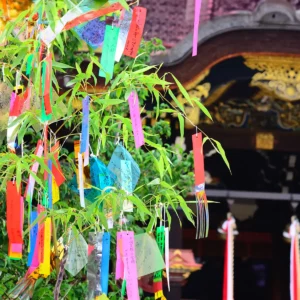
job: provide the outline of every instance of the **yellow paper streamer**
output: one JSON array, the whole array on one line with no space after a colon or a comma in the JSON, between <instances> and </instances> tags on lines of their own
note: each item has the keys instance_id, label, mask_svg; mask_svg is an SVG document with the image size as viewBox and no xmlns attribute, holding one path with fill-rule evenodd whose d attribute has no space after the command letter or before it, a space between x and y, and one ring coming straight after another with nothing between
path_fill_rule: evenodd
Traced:
<instances>
[{"instance_id":1,"label":"yellow paper streamer","mask_svg":"<svg viewBox=\"0 0 300 300\"><path fill-rule=\"evenodd\" d=\"M52 181L52 202L53 204L59 201L60 200L60 196L59 189L53 176Z\"/></svg>"},{"instance_id":2,"label":"yellow paper streamer","mask_svg":"<svg viewBox=\"0 0 300 300\"><path fill-rule=\"evenodd\" d=\"M45 221L44 226L44 260L40 265L39 269L39 273L45 277L45 278L49 276L50 274L50 264L51 244L51 220L48 216Z\"/></svg>"}]
</instances>

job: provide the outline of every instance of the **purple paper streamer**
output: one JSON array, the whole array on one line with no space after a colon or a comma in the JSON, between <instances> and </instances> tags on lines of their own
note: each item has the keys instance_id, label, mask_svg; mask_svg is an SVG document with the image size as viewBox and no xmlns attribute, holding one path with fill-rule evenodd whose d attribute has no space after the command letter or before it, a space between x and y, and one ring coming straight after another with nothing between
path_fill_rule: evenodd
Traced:
<instances>
[{"instance_id":1,"label":"purple paper streamer","mask_svg":"<svg viewBox=\"0 0 300 300\"><path fill-rule=\"evenodd\" d=\"M105 31L106 23L105 21L100 21L100 19L99 18L90 21L82 25L80 25L74 28L74 29L81 39L85 41L88 45L94 49L96 49L101 46L104 40L104 35Z\"/></svg>"},{"instance_id":2,"label":"purple paper streamer","mask_svg":"<svg viewBox=\"0 0 300 300\"><path fill-rule=\"evenodd\" d=\"M86 96L83 100L82 104L83 108L82 110L83 114L82 129L81 141L80 148L80 152L81 154L85 152L88 148L89 142L89 98L90 100L89 96Z\"/></svg>"}]
</instances>

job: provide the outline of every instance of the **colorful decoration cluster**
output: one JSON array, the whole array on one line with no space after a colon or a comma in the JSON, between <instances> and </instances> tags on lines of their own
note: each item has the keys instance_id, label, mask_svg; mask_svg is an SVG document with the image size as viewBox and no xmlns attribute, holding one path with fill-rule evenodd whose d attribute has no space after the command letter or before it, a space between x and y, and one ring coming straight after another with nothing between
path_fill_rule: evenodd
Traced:
<instances>
[{"instance_id":1,"label":"colorful decoration cluster","mask_svg":"<svg viewBox=\"0 0 300 300\"><path fill-rule=\"evenodd\" d=\"M61 18L54 30L38 21L39 39L39 61L36 62L33 53L27 56L26 75L29 81L25 93L20 85L20 73L16 79L16 88L11 96L7 141L9 150L14 153L23 146L18 144L17 134L22 122L18 117L30 107L31 89L31 75L33 68L38 62L42 62L41 77L41 122L44 126L42 134L43 138L38 141L35 151L35 158L30 169L24 196L22 196L22 184L17 184L15 179L7 183L7 228L9 240L9 258L17 260L21 259L24 248L23 234L24 200L26 200L28 208L29 241L27 266L28 270L24 278L19 281L10 293L11 298L28 299L32 297L36 280L41 277L47 278L54 268L57 272L57 280L53 298L59 299L61 285L65 271L75 277L86 265L89 286L88 299L106 299L108 295L110 264L111 237L109 232L90 232L88 244L76 228L69 228L66 241L61 238L56 241L53 219L47 216L47 212L60 198L59 188L66 180L61 168L59 160L60 145L52 135L49 124L52 118L52 55L49 49L51 44L62 31L72 29L94 49L102 45L101 66L99 76L104 77L108 80L112 78L115 61L119 61L123 55L136 58L142 37L146 16L146 8L136 6L132 9L126 10L118 3L101 5L97 4L90 5L88 1L83 1L79 6L75 6ZM90 99L87 95L82 102L82 127L80 140L74 142L76 173L69 187L80 195L80 206L85 207L85 199L95 202L102 192L108 193L114 188L122 189L128 195L132 194L140 178L140 169L130 154L122 145L118 144L107 166L90 151L89 136L89 123ZM161 224L156 230L156 239L149 233L134 235L133 231L123 230L117 234L116 280L122 280L122 295L133 300L139 299L139 278L153 273L155 299L165 299L163 292L163 269L166 268L167 281L169 286L169 229ZM140 114L139 100L136 92L132 91L128 101L136 149L144 145L144 138ZM42 160L48 168L43 175L44 189L35 192L37 176ZM133 212L133 205L128 201L124 201L123 212ZM156 208L162 213L163 209L162 205ZM109 228L113 227L113 221L109 220ZM38 194L37 204L33 197ZM90 178L86 177L88 169Z\"/></svg>"}]
</instances>

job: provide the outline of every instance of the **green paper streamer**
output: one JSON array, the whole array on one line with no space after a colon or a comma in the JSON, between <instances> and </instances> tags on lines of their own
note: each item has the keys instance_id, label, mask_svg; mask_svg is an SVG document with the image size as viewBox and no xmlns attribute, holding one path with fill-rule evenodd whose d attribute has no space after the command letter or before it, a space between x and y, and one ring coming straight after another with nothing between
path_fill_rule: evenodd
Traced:
<instances>
[{"instance_id":1,"label":"green paper streamer","mask_svg":"<svg viewBox=\"0 0 300 300\"><path fill-rule=\"evenodd\" d=\"M44 100L43 96L42 96L42 100L41 115L41 120L42 122L46 122L52 119L52 114L47 115L46 112L45 107ZM48 63L44 62L42 64L42 95L43 95L44 95L45 89L45 80L46 76L47 64ZM50 89L50 100L52 97L52 89Z\"/></svg>"},{"instance_id":2,"label":"green paper streamer","mask_svg":"<svg viewBox=\"0 0 300 300\"><path fill-rule=\"evenodd\" d=\"M29 76L30 76L30 74L32 70L32 64L34 56L35 55L31 54L28 56L26 68L26 75Z\"/></svg>"},{"instance_id":3,"label":"green paper streamer","mask_svg":"<svg viewBox=\"0 0 300 300\"><path fill-rule=\"evenodd\" d=\"M106 27L103 46L102 51L101 59L100 63L102 68L100 69L99 76L102 77L112 79L113 75L115 56L117 45L119 33L119 27L114 27L110 25L106 25Z\"/></svg>"},{"instance_id":4,"label":"green paper streamer","mask_svg":"<svg viewBox=\"0 0 300 300\"><path fill-rule=\"evenodd\" d=\"M124 296L126 296L126 280L123 280L122 285L121 292L122 298L123 300Z\"/></svg>"},{"instance_id":5,"label":"green paper streamer","mask_svg":"<svg viewBox=\"0 0 300 300\"><path fill-rule=\"evenodd\" d=\"M159 226L161 227L157 227L156 232L156 240L159 248L162 255L164 254L165 238L165 231L164 226ZM154 277L153 281L155 282L159 282L162 281L162 275L163 271L161 270L154 273Z\"/></svg>"}]
</instances>

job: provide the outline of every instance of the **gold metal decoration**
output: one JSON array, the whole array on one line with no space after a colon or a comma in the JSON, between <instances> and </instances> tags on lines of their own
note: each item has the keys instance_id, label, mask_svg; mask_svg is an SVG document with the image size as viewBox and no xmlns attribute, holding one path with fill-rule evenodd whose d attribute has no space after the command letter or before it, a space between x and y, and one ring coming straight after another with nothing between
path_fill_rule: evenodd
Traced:
<instances>
[{"instance_id":1,"label":"gold metal decoration","mask_svg":"<svg viewBox=\"0 0 300 300\"><path fill-rule=\"evenodd\" d=\"M265 150L273 150L274 148L274 137L272 133L257 133L256 136L256 149Z\"/></svg>"},{"instance_id":2,"label":"gold metal decoration","mask_svg":"<svg viewBox=\"0 0 300 300\"><path fill-rule=\"evenodd\" d=\"M244 55L245 61L245 65L251 69L259 71L252 77L251 85L258 87L267 92L272 92L275 97L287 101L291 101L300 100L300 57L287 56L281 55L283 56L249 55Z\"/></svg>"}]
</instances>

